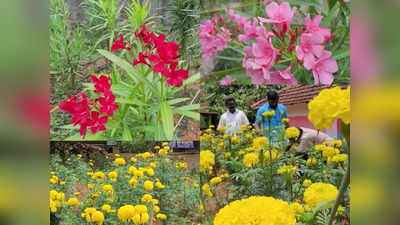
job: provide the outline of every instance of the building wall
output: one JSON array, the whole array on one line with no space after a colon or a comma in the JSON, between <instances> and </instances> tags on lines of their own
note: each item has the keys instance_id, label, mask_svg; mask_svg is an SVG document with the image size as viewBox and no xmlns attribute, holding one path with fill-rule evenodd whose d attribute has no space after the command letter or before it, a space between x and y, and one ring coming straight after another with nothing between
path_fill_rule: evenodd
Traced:
<instances>
[{"instance_id":1,"label":"building wall","mask_svg":"<svg viewBox=\"0 0 400 225\"><path fill-rule=\"evenodd\" d=\"M304 127L312 129L315 129L312 124L308 119L308 111L307 104L298 104L294 105L290 105L286 106L289 120L289 125L292 126L297 126ZM340 130L339 124L340 124L338 120L335 120L330 129L322 131L333 137L337 137L337 138L341 136L339 132Z\"/></svg>"}]
</instances>

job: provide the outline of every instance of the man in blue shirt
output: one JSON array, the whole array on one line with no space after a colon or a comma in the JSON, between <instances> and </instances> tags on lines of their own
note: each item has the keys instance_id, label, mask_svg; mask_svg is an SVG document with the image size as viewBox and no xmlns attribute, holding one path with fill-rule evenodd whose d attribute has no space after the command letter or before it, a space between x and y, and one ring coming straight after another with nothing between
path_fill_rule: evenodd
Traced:
<instances>
[{"instance_id":1,"label":"man in blue shirt","mask_svg":"<svg viewBox=\"0 0 400 225\"><path fill-rule=\"evenodd\" d=\"M258 109L255 120L256 129L258 130L261 128L265 136L269 137L268 136L268 129L271 129L270 136L271 134L271 142L277 139L276 135L280 130L280 126L285 126L286 128L287 124L283 123L282 119L287 118L287 114L286 107L283 105L278 103L279 101L279 96L276 91L270 90L272 91L268 91L267 96L268 102L266 103Z\"/></svg>"}]
</instances>

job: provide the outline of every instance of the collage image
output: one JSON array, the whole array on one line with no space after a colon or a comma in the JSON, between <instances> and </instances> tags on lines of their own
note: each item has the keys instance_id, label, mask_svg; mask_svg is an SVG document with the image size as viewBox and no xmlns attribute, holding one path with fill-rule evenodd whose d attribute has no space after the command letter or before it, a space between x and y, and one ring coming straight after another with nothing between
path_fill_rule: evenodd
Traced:
<instances>
[{"instance_id":1,"label":"collage image","mask_svg":"<svg viewBox=\"0 0 400 225\"><path fill-rule=\"evenodd\" d=\"M340 0L50 0L49 22L50 48L50 120L49 211L51 225L140 225L350 225L350 0Z\"/></svg>"}]
</instances>

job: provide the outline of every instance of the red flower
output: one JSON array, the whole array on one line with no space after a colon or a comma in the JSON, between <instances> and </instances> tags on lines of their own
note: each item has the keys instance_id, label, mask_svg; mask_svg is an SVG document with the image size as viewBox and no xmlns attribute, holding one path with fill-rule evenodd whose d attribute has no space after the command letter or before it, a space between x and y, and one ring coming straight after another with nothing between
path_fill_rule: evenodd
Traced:
<instances>
[{"instance_id":1,"label":"red flower","mask_svg":"<svg viewBox=\"0 0 400 225\"><path fill-rule=\"evenodd\" d=\"M109 77L102 75L98 78L95 76L91 75L90 77L92 81L93 82L95 83L94 87L95 87L96 92L100 93L104 93L106 91L110 90L111 86L111 81Z\"/></svg>"},{"instance_id":2,"label":"red flower","mask_svg":"<svg viewBox=\"0 0 400 225\"><path fill-rule=\"evenodd\" d=\"M107 95L103 97L99 97L97 100L100 104L101 105L100 109L99 109L101 113L105 113L109 115L109 116L113 116L115 110L117 110L119 106L113 102L115 102L115 97L112 93L111 95Z\"/></svg>"},{"instance_id":3,"label":"red flower","mask_svg":"<svg viewBox=\"0 0 400 225\"><path fill-rule=\"evenodd\" d=\"M141 52L139 52L138 59L133 61L133 66L137 66L136 65L141 63L146 65L151 66L146 62L146 58L148 58L148 56L147 56Z\"/></svg>"},{"instance_id":4,"label":"red flower","mask_svg":"<svg viewBox=\"0 0 400 225\"><path fill-rule=\"evenodd\" d=\"M89 102L85 94L86 93L80 93L77 95L72 97L68 95L68 100L66 101L62 101L59 106L60 109L71 114L71 117L70 122L75 125L80 125L80 132L81 136L85 136L87 127L90 122L90 111Z\"/></svg>"},{"instance_id":5,"label":"red flower","mask_svg":"<svg viewBox=\"0 0 400 225\"><path fill-rule=\"evenodd\" d=\"M136 38L140 39L142 43L144 43L146 45L151 45L152 43L151 35L152 33L147 31L146 27L143 23L142 28L142 30L138 31L137 31L134 33Z\"/></svg>"},{"instance_id":6,"label":"red flower","mask_svg":"<svg viewBox=\"0 0 400 225\"><path fill-rule=\"evenodd\" d=\"M130 48L125 46L124 43L124 39L123 34L120 34L120 35L119 39L115 41L111 47L111 51L115 51L121 49L131 50L130 49Z\"/></svg>"},{"instance_id":7,"label":"red flower","mask_svg":"<svg viewBox=\"0 0 400 225\"><path fill-rule=\"evenodd\" d=\"M104 131L106 129L104 125L105 124L107 123L108 119L108 117L106 116L99 117L99 112L95 111L94 110L91 114L92 121L91 128L92 134L94 134L98 131Z\"/></svg>"}]
</instances>

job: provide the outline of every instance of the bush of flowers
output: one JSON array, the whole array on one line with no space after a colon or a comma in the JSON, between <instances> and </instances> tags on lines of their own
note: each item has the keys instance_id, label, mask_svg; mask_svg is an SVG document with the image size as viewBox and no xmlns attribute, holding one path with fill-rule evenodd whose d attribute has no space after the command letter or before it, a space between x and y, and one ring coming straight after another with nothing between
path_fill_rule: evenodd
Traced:
<instances>
[{"instance_id":1,"label":"bush of flowers","mask_svg":"<svg viewBox=\"0 0 400 225\"><path fill-rule=\"evenodd\" d=\"M256 6L257 10L250 12L227 9L225 14L214 14L214 18L205 18L200 27L200 41L203 61L214 58L234 67L228 68L224 71L216 71L216 75L228 75L221 81L221 85L228 85L232 83L232 77L227 74L237 73L236 78L242 79L243 70L253 84L295 84L300 83L331 84L335 81L349 83L349 48L349 20L350 10L348 4L341 0L332 1L269 1L264 1L265 5L261 4Z\"/></svg>"},{"instance_id":2,"label":"bush of flowers","mask_svg":"<svg viewBox=\"0 0 400 225\"><path fill-rule=\"evenodd\" d=\"M168 155L170 149L165 142L163 146L155 146L155 153L150 152L140 153L126 159L118 154L107 154L99 161L83 159L81 155L70 155L64 163L57 154L52 156L50 164L50 208L52 224L75 224L92 224L99 225L130 224L135 225L142 224L147 225L154 224L196 224L199 217L198 213L199 207L198 168L193 168L193 171L188 171L186 162L178 161L172 161Z\"/></svg>"},{"instance_id":3,"label":"bush of flowers","mask_svg":"<svg viewBox=\"0 0 400 225\"><path fill-rule=\"evenodd\" d=\"M125 36L122 32L114 42L111 35L109 50L97 50L100 54L112 62L112 69L110 74L90 75L91 83L86 84L86 89L73 96L68 95L59 105L59 109L71 115L69 125L63 127L80 130L67 140L78 140L82 139L91 140L119 140L132 141L134 136L142 135L144 140L176 140L176 126L173 115L178 114L199 120L201 116L195 111L199 108L199 104L187 103L191 99L183 97L175 98L175 94L194 82L199 78L199 74L189 75L188 65L184 64L178 53L180 47L175 41L168 41L166 34L156 34L145 24L148 12L146 4L142 5L138 1L133 1L132 8L130 12L129 19L134 30Z\"/></svg>"},{"instance_id":4,"label":"bush of flowers","mask_svg":"<svg viewBox=\"0 0 400 225\"><path fill-rule=\"evenodd\" d=\"M335 220L337 225L349 218L349 152L348 137L344 134L344 140L334 140L313 146L308 151L308 157L296 154L296 144L291 144L300 134L298 128L281 126L279 130L264 130L267 136L263 136L263 131L257 131L251 125L243 126L235 137L224 133L225 128L221 127L215 130L212 126L201 134L200 169L202 190L202 208L203 224L228 224L232 225L247 224L259 225L264 224L331 224ZM331 126L334 119L340 119L345 127L350 125L349 115L350 111L350 88L344 89L336 88L325 89L309 103L309 119L314 125L316 129L321 130ZM267 112L263 116L267 117L271 116L272 112ZM291 123L288 119L284 119L283 124ZM321 108L328 108L325 112Z\"/></svg>"}]
</instances>

